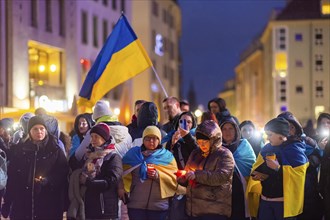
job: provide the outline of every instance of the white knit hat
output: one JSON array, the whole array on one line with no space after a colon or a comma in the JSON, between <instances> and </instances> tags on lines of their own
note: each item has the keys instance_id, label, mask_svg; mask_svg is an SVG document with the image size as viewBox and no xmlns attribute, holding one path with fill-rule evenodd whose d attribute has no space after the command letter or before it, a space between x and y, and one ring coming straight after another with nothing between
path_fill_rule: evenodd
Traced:
<instances>
[{"instance_id":1,"label":"white knit hat","mask_svg":"<svg viewBox=\"0 0 330 220\"><path fill-rule=\"evenodd\" d=\"M108 105L105 101L101 100L99 102L98 100L96 104L95 104L92 116L92 118L94 121L103 116L111 116L109 117L113 116L113 112L110 109Z\"/></svg>"}]
</instances>

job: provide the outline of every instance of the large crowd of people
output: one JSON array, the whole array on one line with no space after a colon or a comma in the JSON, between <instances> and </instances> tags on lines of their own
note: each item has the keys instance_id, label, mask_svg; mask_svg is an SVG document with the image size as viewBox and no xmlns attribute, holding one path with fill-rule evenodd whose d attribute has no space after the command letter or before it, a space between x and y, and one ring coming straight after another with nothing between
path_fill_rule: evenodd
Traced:
<instances>
[{"instance_id":1,"label":"large crowd of people","mask_svg":"<svg viewBox=\"0 0 330 220\"><path fill-rule=\"evenodd\" d=\"M76 116L72 130L68 135L60 130L58 120L40 108L22 115L19 121L19 127L14 129L14 120L10 118L0 118L0 157L4 158L4 164L0 164L0 176L5 175L5 181L0 183L0 209L2 218L13 220L60 220L64 218L82 220L118 219L127 220L175 220L179 219L206 220L242 220L251 219L270 220L291 219L306 220L311 219L322 220L330 220L330 114L325 112L318 115L316 129L311 125L312 119L304 129L293 113L286 111L271 119L264 126L266 138L259 134L254 122L247 120L241 122L227 109L225 100L221 98L211 99L208 103L208 111L204 112L199 121L189 109L189 101L167 96L163 101L162 109L168 118L168 122L161 124L158 120L158 109L155 103L145 100L136 100L131 123L126 126L119 122L105 101L100 100L95 105L92 113L83 113Z\"/></svg>"}]
</instances>

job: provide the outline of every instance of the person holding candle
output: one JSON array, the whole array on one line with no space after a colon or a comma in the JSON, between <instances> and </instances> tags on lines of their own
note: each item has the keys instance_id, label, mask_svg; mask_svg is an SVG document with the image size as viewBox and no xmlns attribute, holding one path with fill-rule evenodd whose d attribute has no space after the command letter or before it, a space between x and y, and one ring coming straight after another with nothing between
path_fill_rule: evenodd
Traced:
<instances>
[{"instance_id":1,"label":"person holding candle","mask_svg":"<svg viewBox=\"0 0 330 220\"><path fill-rule=\"evenodd\" d=\"M303 211L305 177L308 164L308 160L303 150L304 147L302 142L292 141L288 140L290 126L288 121L281 117L270 120L265 126L265 131L268 137L269 143L262 148L256 162L253 166L250 179L247 188L247 194L249 201L251 215L260 219L271 219L280 220L289 218L293 219Z\"/></svg>"},{"instance_id":2,"label":"person holding candle","mask_svg":"<svg viewBox=\"0 0 330 220\"><path fill-rule=\"evenodd\" d=\"M8 217L9 211L11 210L9 218L13 220L32 219L39 220L44 219L55 220L59 220L63 219L64 202L67 179L69 168L67 160L63 152L58 145L57 139L48 132L44 119L40 116L35 116L29 119L27 130L30 138L23 143L12 146L12 156L8 170L8 178L6 194L8 201L12 201L12 207L7 206L6 215L2 213L4 217Z\"/></svg>"},{"instance_id":3,"label":"person holding candle","mask_svg":"<svg viewBox=\"0 0 330 220\"><path fill-rule=\"evenodd\" d=\"M232 181L234 166L234 161L232 153L227 149L222 146L222 133L217 123L211 120L207 120L198 125L196 132L196 137L199 148L194 150L191 154L187 162L185 169L186 173L177 177L178 183L187 187L187 193L186 212L190 219L199 220L214 220L212 219L222 220L229 219L231 212L231 195Z\"/></svg>"},{"instance_id":4,"label":"person holding candle","mask_svg":"<svg viewBox=\"0 0 330 220\"><path fill-rule=\"evenodd\" d=\"M123 166L124 170L123 179L125 190L129 195L129 202L127 203L129 219L132 220L152 220L154 219L165 220L167 216L169 207L169 198L173 196L177 189L176 177L174 173L177 171L177 165L174 157L172 153L164 148L160 143L161 137L161 133L158 127L154 126L147 126L143 132L143 145L132 147L123 158Z\"/></svg>"}]
</instances>

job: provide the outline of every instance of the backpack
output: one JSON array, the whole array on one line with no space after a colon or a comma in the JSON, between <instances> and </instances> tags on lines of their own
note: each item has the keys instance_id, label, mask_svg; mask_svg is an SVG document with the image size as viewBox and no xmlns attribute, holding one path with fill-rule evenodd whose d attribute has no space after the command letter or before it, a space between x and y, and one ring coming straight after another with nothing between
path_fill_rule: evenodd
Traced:
<instances>
[{"instance_id":1,"label":"backpack","mask_svg":"<svg viewBox=\"0 0 330 220\"><path fill-rule=\"evenodd\" d=\"M7 162L6 153L2 150L0 148L0 190L3 190L6 186L8 177L7 174Z\"/></svg>"}]
</instances>

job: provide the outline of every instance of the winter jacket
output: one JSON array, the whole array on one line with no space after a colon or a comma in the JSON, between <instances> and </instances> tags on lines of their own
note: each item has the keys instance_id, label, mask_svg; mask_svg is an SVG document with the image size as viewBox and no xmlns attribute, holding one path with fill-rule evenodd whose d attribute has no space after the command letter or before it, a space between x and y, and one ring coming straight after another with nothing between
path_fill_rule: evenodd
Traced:
<instances>
[{"instance_id":1,"label":"winter jacket","mask_svg":"<svg viewBox=\"0 0 330 220\"><path fill-rule=\"evenodd\" d=\"M227 149L221 146L221 133L220 129L216 123L212 121L205 121L197 127L196 133L200 132L204 135L210 137L210 153L205 157L200 149L194 150L191 154L186 165L185 171L195 171L195 179L188 184L187 190L186 213L190 216L196 217L211 214L229 216L231 215L232 197L231 193L232 191L232 182L234 166L234 161L232 153ZM178 182L183 185L188 183L179 177Z\"/></svg>"},{"instance_id":2,"label":"winter jacket","mask_svg":"<svg viewBox=\"0 0 330 220\"><path fill-rule=\"evenodd\" d=\"M13 155L8 171L7 197L13 202L10 219L40 219L62 219L64 209L63 205L65 204L64 198L67 193L65 190L67 186L68 164L65 155L58 145L55 137L49 135L43 140L42 144L38 146L30 140L24 143L21 143L13 148L17 149ZM43 183L35 182L35 178L37 178L42 177L46 179ZM32 195L32 188L34 188L34 192ZM32 218L32 212L35 217Z\"/></svg>"},{"instance_id":3,"label":"winter jacket","mask_svg":"<svg viewBox=\"0 0 330 220\"><path fill-rule=\"evenodd\" d=\"M320 177L320 192L324 199L325 219L326 220L330 220L330 141L328 141L327 145L326 145L324 153L321 164Z\"/></svg>"},{"instance_id":4,"label":"winter jacket","mask_svg":"<svg viewBox=\"0 0 330 220\"><path fill-rule=\"evenodd\" d=\"M85 197L85 214L87 219L110 219L118 218L118 183L121 179L123 170L122 167L121 157L114 151L112 151L104 157L100 172L94 179L87 179L85 184L86 188Z\"/></svg>"}]
</instances>

